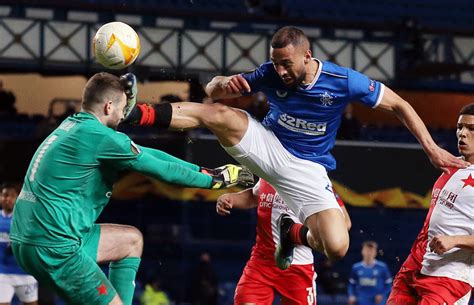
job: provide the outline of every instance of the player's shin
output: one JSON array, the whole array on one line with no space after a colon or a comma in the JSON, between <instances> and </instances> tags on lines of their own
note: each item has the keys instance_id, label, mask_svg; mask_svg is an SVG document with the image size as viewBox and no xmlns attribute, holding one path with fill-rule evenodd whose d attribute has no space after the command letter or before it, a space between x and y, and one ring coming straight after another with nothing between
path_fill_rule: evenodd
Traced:
<instances>
[{"instance_id":1,"label":"player's shin","mask_svg":"<svg viewBox=\"0 0 474 305\"><path fill-rule=\"evenodd\" d=\"M309 229L305 226L301 224L297 223L296 223L291 226L290 231L290 235L291 239L295 244L299 245L303 245L309 247L310 247L308 239L308 235Z\"/></svg>"},{"instance_id":2,"label":"player's shin","mask_svg":"<svg viewBox=\"0 0 474 305\"><path fill-rule=\"evenodd\" d=\"M167 103L157 104L152 105L146 104L137 104L123 122L128 124L142 126L149 126L166 129L170 126L172 115L172 108L171 104Z\"/></svg>"},{"instance_id":3,"label":"player's shin","mask_svg":"<svg viewBox=\"0 0 474 305\"><path fill-rule=\"evenodd\" d=\"M109 279L112 284L116 290L122 301L124 305L131 305L132 303L135 287L135 280L136 276L140 263L141 259L138 257L128 257L119 261L111 262L109 266Z\"/></svg>"}]
</instances>

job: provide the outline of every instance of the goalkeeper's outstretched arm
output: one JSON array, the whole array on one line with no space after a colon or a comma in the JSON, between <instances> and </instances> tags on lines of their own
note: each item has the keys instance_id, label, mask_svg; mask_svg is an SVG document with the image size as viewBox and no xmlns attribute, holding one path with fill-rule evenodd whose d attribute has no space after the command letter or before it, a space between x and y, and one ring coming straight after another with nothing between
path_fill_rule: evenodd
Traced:
<instances>
[{"instance_id":1,"label":"goalkeeper's outstretched arm","mask_svg":"<svg viewBox=\"0 0 474 305\"><path fill-rule=\"evenodd\" d=\"M131 164L131 169L166 182L191 187L215 189L227 188L238 185L247 187L253 184L253 174L246 168L239 166L230 164L214 169L202 169L197 165L185 161L154 149L146 149L142 151L142 155ZM161 159L156 157L157 156L161 157Z\"/></svg>"}]
</instances>

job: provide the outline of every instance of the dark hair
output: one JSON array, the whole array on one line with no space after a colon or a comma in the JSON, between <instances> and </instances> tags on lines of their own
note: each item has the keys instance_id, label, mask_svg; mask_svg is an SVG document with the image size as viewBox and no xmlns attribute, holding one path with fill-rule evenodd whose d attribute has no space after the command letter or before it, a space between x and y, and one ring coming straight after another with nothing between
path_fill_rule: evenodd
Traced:
<instances>
[{"instance_id":1,"label":"dark hair","mask_svg":"<svg viewBox=\"0 0 474 305\"><path fill-rule=\"evenodd\" d=\"M91 77L86 84L83 91L82 104L84 109L90 109L98 105L102 104L106 100L110 100L115 103L119 101L122 94L124 93L125 89L121 82L119 81L119 77L106 72L100 72Z\"/></svg>"},{"instance_id":2,"label":"dark hair","mask_svg":"<svg viewBox=\"0 0 474 305\"><path fill-rule=\"evenodd\" d=\"M474 103L470 103L472 104L465 105L460 111L459 115L464 115L462 114L470 115L474 115Z\"/></svg>"},{"instance_id":3,"label":"dark hair","mask_svg":"<svg viewBox=\"0 0 474 305\"><path fill-rule=\"evenodd\" d=\"M271 42L271 47L275 49L276 48L283 48L289 45L298 46L306 44L309 49L309 41L307 37L302 30L295 27L290 26L286 26L279 29L273 36Z\"/></svg>"},{"instance_id":4,"label":"dark hair","mask_svg":"<svg viewBox=\"0 0 474 305\"><path fill-rule=\"evenodd\" d=\"M362 243L362 247L366 247L373 248L377 249L378 248L378 244L374 241L365 241Z\"/></svg>"},{"instance_id":5,"label":"dark hair","mask_svg":"<svg viewBox=\"0 0 474 305\"><path fill-rule=\"evenodd\" d=\"M18 194L20 190L20 186L19 183L11 182L5 182L1 184L0 185L0 191L2 191L4 189L14 189Z\"/></svg>"}]
</instances>

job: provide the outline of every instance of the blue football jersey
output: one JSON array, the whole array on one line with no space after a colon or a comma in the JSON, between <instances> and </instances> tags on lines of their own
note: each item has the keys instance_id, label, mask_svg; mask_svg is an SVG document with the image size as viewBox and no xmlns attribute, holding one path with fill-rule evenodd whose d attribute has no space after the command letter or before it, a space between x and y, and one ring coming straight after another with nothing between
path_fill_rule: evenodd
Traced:
<instances>
[{"instance_id":1,"label":"blue football jersey","mask_svg":"<svg viewBox=\"0 0 474 305\"><path fill-rule=\"evenodd\" d=\"M361 262L354 264L352 268L349 280L348 292L349 296L356 296L358 305L375 305L375 296L380 294L384 296L383 305L385 303L391 288L392 278L390 272L386 264L376 260L374 264L369 266Z\"/></svg>"},{"instance_id":2,"label":"blue football jersey","mask_svg":"<svg viewBox=\"0 0 474 305\"><path fill-rule=\"evenodd\" d=\"M341 116L347 104L353 101L358 101L370 107L376 107L383 95L383 84L373 80L358 72L348 68L342 67L330 62L322 62L318 60L319 68L313 82L306 86L299 86L295 88L287 88L275 70L272 62L265 63L253 71L241 74L249 83L252 92L262 91L267 97L270 105L270 110L264 119L263 124L272 130L285 148L291 153L297 157L322 164L328 170L336 169L336 162L330 151L334 145L336 136L341 120Z\"/></svg>"},{"instance_id":3,"label":"blue football jersey","mask_svg":"<svg viewBox=\"0 0 474 305\"><path fill-rule=\"evenodd\" d=\"M12 218L12 215L8 215L4 214L2 210L0 210L0 274L19 274L23 275L25 274L17 264L11 249L9 235Z\"/></svg>"}]
</instances>

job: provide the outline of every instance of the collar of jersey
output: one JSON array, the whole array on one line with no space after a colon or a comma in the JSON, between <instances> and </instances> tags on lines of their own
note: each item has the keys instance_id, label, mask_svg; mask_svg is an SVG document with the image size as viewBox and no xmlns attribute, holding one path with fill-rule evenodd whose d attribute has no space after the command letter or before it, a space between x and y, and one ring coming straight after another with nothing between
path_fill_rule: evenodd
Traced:
<instances>
[{"instance_id":1,"label":"collar of jersey","mask_svg":"<svg viewBox=\"0 0 474 305\"><path fill-rule=\"evenodd\" d=\"M2 208L1 212L3 217L7 218L11 218L13 215L13 213L7 214Z\"/></svg>"},{"instance_id":2,"label":"collar of jersey","mask_svg":"<svg viewBox=\"0 0 474 305\"><path fill-rule=\"evenodd\" d=\"M300 86L302 90L311 90L314 86L317 81L318 80L321 73L323 64L322 63L319 59L315 58L311 58L314 60L318 62L318 68L317 72L314 77L311 83L306 86Z\"/></svg>"},{"instance_id":3,"label":"collar of jersey","mask_svg":"<svg viewBox=\"0 0 474 305\"><path fill-rule=\"evenodd\" d=\"M372 267L376 265L377 261L378 260L374 260L373 264L369 264L371 265L365 263L364 261L361 261L362 265L366 267Z\"/></svg>"}]
</instances>

